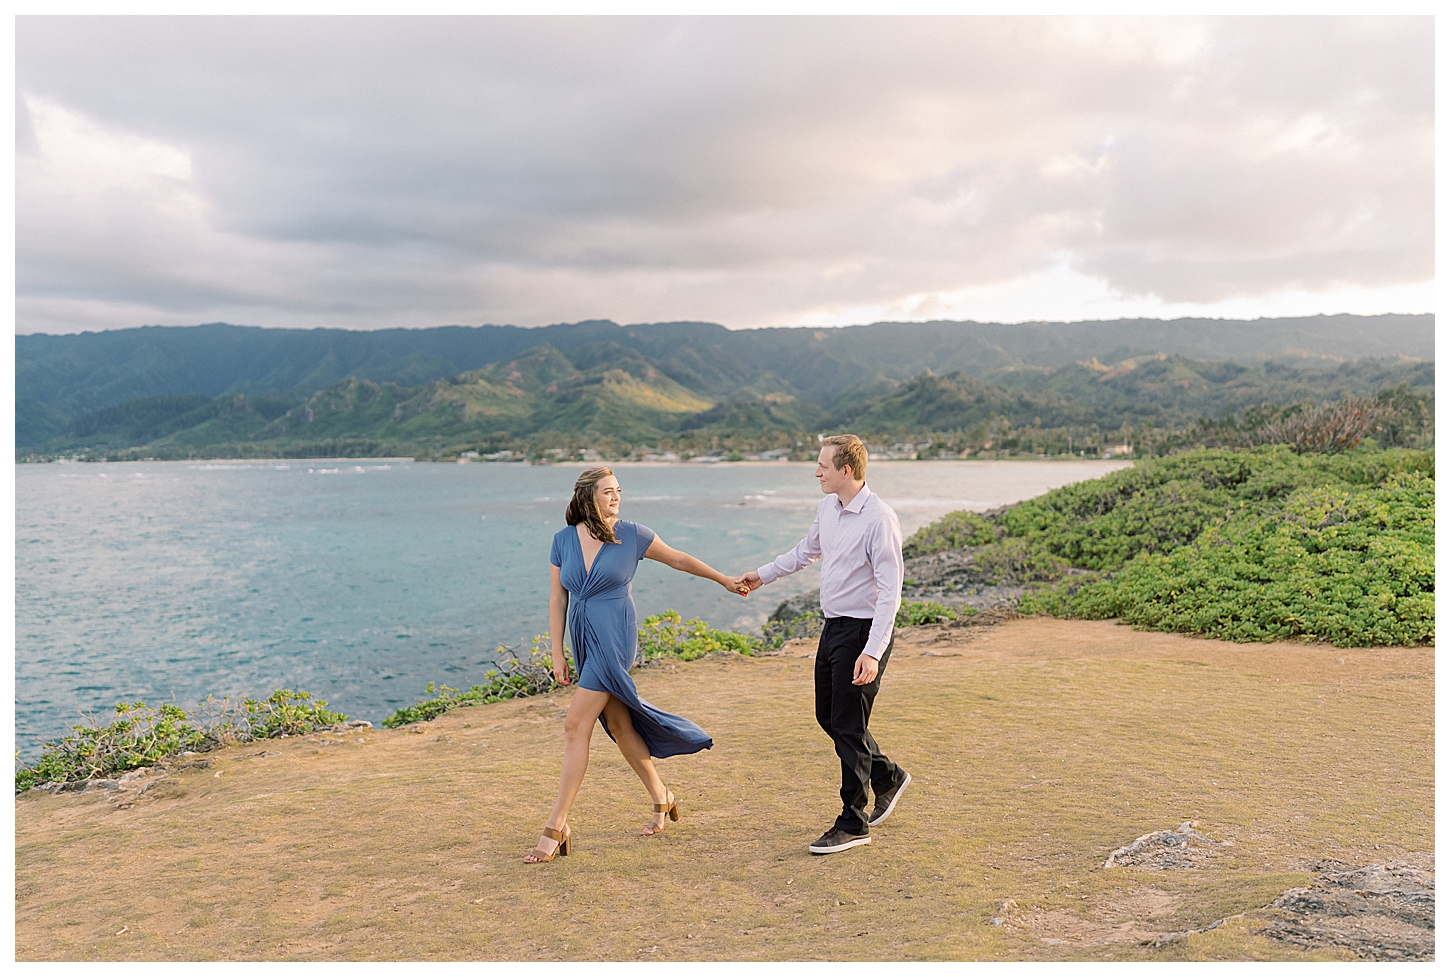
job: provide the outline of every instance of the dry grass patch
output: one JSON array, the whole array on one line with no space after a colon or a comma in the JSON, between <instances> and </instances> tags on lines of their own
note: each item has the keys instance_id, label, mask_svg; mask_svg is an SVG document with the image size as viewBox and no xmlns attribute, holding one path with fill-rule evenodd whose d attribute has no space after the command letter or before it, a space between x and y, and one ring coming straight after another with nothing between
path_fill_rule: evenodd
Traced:
<instances>
[{"instance_id":1,"label":"dry grass patch","mask_svg":"<svg viewBox=\"0 0 1450 977\"><path fill-rule=\"evenodd\" d=\"M837 813L838 763L813 718L809 649L796 644L770 659L716 658L640 671L643 696L700 722L717 740L712 752L659 763L684 815L657 838L640 837L651 802L602 732L572 821L576 853L545 865L524 865L556 789L566 694L457 710L417 729L317 735L218 752L133 801L96 794L17 798L17 956L21 959L1239 959L1336 959L1346 951L1299 948L1264 937L1266 906L1287 889L1308 883L1317 858L1359 865L1433 853L1433 649L1342 650L1320 645L1235 645L1088 622L1023 618L992 629L904 634L892 659L871 725L884 749L917 779L871 845L818 859L804 849ZM1194 869L1100 868L1109 853L1141 835L1191 820L1218 846ZM1247 913L1210 931L1150 946L1143 943Z\"/></svg>"}]
</instances>

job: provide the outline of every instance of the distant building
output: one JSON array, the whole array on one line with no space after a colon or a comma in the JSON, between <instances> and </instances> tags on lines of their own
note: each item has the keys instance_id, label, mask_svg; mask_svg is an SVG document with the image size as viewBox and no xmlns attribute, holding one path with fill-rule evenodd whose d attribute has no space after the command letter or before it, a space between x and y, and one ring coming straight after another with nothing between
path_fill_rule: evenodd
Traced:
<instances>
[{"instance_id":1,"label":"distant building","mask_svg":"<svg viewBox=\"0 0 1450 977\"><path fill-rule=\"evenodd\" d=\"M596 449L590 448L582 449L581 456L582 460L587 461L600 461L602 456Z\"/></svg>"}]
</instances>

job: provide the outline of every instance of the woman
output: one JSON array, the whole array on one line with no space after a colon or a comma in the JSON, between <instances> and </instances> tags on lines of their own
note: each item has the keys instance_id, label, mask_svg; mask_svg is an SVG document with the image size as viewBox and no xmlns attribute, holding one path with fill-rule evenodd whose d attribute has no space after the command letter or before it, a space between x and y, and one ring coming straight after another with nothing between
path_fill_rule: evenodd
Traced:
<instances>
[{"instance_id":1,"label":"woman","mask_svg":"<svg viewBox=\"0 0 1450 977\"><path fill-rule=\"evenodd\" d=\"M550 632L554 677L561 685L571 682L562 639L567 619L579 675L578 684L565 719L565 754L558 797L537 846L524 859L531 863L544 862L571 851L567 815L586 772L594 723L599 719L654 801L654 817L643 833L648 836L662 831L667 817L678 822L676 798L663 784L650 759L697 752L713 745L711 738L692 721L661 711L640 698L628 673L636 655L637 625L630 584L640 558L650 558L673 568L712 580L744 597L750 592L741 579L727 577L695 558L666 545L648 527L618 519L621 489L609 467L594 467L580 474L566 512L567 527L554 536L551 558Z\"/></svg>"}]
</instances>

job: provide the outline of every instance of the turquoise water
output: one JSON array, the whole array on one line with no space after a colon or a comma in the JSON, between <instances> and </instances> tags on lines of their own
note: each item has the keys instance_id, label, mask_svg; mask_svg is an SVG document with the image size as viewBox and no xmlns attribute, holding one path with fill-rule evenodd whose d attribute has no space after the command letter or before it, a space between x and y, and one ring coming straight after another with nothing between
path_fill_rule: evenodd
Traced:
<instances>
[{"instance_id":1,"label":"turquoise water","mask_svg":"<svg viewBox=\"0 0 1450 977\"><path fill-rule=\"evenodd\" d=\"M464 688L481 678L500 642L526 649L528 637L547 630L548 550L580 465L425 464L405 461L52 464L16 466L16 744L30 755L37 737L54 737L79 720L78 711L108 709L118 701L174 701L189 708L207 694L260 695L280 687L309 690L350 716L378 721L394 709L417 700L429 680ZM670 543L729 573L752 569L793 545L807 529L820 496L809 464L617 465L624 492L622 515L650 526ZM986 509L1124 466L1122 462L873 462L869 482L898 512L907 534L954 508ZM713 584L645 560L635 580L640 617L671 608L727 628L757 628L782 599L819 586L814 567L742 600Z\"/></svg>"}]
</instances>

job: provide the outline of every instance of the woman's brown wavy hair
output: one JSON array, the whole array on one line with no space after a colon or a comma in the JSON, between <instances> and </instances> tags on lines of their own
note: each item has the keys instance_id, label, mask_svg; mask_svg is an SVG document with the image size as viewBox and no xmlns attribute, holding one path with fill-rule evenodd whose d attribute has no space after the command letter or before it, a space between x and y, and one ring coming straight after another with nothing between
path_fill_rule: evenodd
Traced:
<instances>
[{"instance_id":1,"label":"woman's brown wavy hair","mask_svg":"<svg viewBox=\"0 0 1450 977\"><path fill-rule=\"evenodd\" d=\"M603 478L613 475L612 469L606 466L596 466L588 469L581 473L575 484L572 497L566 509L566 523L571 526L583 523L592 536L601 542L612 543L619 541L595 502L596 487Z\"/></svg>"}]
</instances>

